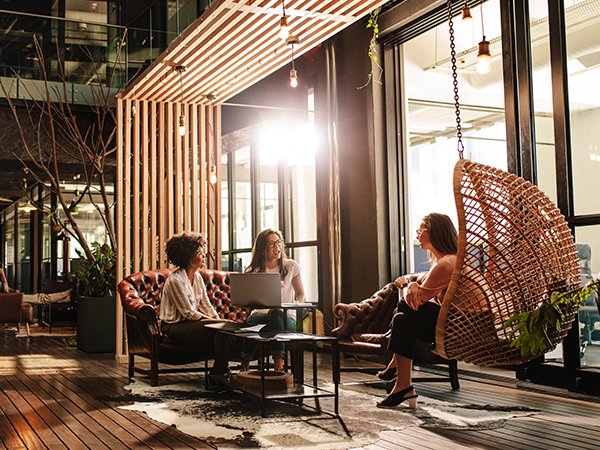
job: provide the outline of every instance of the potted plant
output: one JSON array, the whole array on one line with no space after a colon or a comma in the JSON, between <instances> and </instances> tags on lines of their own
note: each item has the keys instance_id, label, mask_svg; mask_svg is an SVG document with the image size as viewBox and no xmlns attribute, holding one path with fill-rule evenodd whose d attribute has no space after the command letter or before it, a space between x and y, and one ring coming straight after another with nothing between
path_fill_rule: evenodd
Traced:
<instances>
[{"instance_id":1,"label":"potted plant","mask_svg":"<svg viewBox=\"0 0 600 450\"><path fill-rule=\"evenodd\" d=\"M561 330L565 319L565 312L578 309L586 301L587 297L598 289L599 281L590 280L586 285L569 291L553 291L548 302L543 302L540 306L532 311L523 312L513 315L503 324L504 328L511 328L512 330L509 336L510 346L519 349L523 358L533 358L541 355L552 348L552 343L549 337L551 333Z\"/></svg>"},{"instance_id":2,"label":"potted plant","mask_svg":"<svg viewBox=\"0 0 600 450\"><path fill-rule=\"evenodd\" d=\"M107 244L102 244L95 242L90 246L94 259L88 259L82 251L77 251L81 259L81 267L73 273L79 285L80 295L78 300L77 343L79 349L90 353L115 352L116 297L114 292L116 284L116 255L113 249Z\"/></svg>"}]
</instances>

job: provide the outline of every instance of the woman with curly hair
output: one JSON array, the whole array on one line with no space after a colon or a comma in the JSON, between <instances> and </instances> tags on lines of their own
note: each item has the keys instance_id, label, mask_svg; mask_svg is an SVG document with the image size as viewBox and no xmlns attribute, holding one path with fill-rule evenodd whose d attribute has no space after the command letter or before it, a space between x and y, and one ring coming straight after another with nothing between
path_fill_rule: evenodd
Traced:
<instances>
[{"instance_id":1,"label":"woman with curly hair","mask_svg":"<svg viewBox=\"0 0 600 450\"><path fill-rule=\"evenodd\" d=\"M286 303L303 301L305 297L303 285L300 273L300 267L297 262L285 256L285 242L282 234L279 230L271 229L266 229L257 235L253 248L250 265L246 268L245 272L262 272L279 273L281 282L281 302ZM263 330L268 331L281 331L287 329L295 330L296 325L295 311L288 311L286 328L285 315L283 311L279 309L259 310L253 311L246 321L247 325L266 324ZM272 344L271 349L275 371L284 371L284 358L283 345ZM243 341L241 371L248 370L250 360L254 357L255 347L249 342Z\"/></svg>"},{"instance_id":2,"label":"woman with curly hair","mask_svg":"<svg viewBox=\"0 0 600 450\"><path fill-rule=\"evenodd\" d=\"M211 374L225 374L229 372L227 360L230 341L229 337L204 326L210 323L227 320L220 319L208 297L204 281L198 270L204 267L207 250L207 241L200 233L184 232L169 239L166 244L166 252L168 260L178 268L167 278L164 286L160 308L161 330L173 341L183 344L214 345L215 359Z\"/></svg>"}]
</instances>

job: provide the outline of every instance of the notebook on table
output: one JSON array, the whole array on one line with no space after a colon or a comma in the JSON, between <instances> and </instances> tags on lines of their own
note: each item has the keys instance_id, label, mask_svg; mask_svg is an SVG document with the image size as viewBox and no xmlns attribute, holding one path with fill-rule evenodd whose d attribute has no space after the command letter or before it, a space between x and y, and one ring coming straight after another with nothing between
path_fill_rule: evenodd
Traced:
<instances>
[{"instance_id":1,"label":"notebook on table","mask_svg":"<svg viewBox=\"0 0 600 450\"><path fill-rule=\"evenodd\" d=\"M231 301L233 305L251 307L281 307L281 286L280 275L277 273L270 273L262 272L260 273L230 273L230 289Z\"/></svg>"}]
</instances>

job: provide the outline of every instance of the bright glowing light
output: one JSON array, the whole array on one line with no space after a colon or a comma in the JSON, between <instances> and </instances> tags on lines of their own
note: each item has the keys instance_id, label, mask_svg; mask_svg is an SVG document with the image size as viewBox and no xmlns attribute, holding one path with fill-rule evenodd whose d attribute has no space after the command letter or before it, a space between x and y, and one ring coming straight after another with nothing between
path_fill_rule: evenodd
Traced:
<instances>
[{"instance_id":1,"label":"bright glowing light","mask_svg":"<svg viewBox=\"0 0 600 450\"><path fill-rule=\"evenodd\" d=\"M293 166L311 165L314 164L314 159L318 143L316 134L313 125L307 123L300 125L294 125L282 123L272 123L267 127L263 128L260 133L258 138L259 146L259 158L261 166L276 166L280 160L287 161L288 165Z\"/></svg>"},{"instance_id":2,"label":"bright glowing light","mask_svg":"<svg viewBox=\"0 0 600 450\"><path fill-rule=\"evenodd\" d=\"M18 210L24 212L28 214L29 213L37 210L37 207L34 205L29 201L28 200L25 204L18 208Z\"/></svg>"},{"instance_id":3,"label":"bright glowing light","mask_svg":"<svg viewBox=\"0 0 600 450\"><path fill-rule=\"evenodd\" d=\"M287 15L283 15L280 20L279 36L282 40L286 41L290 33L289 27L287 19L288 17Z\"/></svg>"},{"instance_id":4,"label":"bright glowing light","mask_svg":"<svg viewBox=\"0 0 600 450\"><path fill-rule=\"evenodd\" d=\"M489 49L490 42L485 39L484 35L482 40L479 44L479 49L477 59L477 72L481 74L486 74L490 72L491 66L491 55Z\"/></svg>"},{"instance_id":5,"label":"bright glowing light","mask_svg":"<svg viewBox=\"0 0 600 450\"><path fill-rule=\"evenodd\" d=\"M298 83L297 73L296 69L291 69L290 74L290 86L293 88L297 87Z\"/></svg>"},{"instance_id":6,"label":"bright glowing light","mask_svg":"<svg viewBox=\"0 0 600 450\"><path fill-rule=\"evenodd\" d=\"M179 118L178 132L179 136L184 136L186 133L185 120L183 115L180 115Z\"/></svg>"}]
</instances>

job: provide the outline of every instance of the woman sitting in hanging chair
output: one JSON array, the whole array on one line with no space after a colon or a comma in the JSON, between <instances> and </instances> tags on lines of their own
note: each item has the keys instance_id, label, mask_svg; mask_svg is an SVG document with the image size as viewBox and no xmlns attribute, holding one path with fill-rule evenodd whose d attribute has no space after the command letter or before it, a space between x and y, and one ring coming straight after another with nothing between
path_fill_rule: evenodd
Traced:
<instances>
[{"instance_id":1,"label":"woman sitting in hanging chair","mask_svg":"<svg viewBox=\"0 0 600 450\"><path fill-rule=\"evenodd\" d=\"M424 217L417 232L417 236L421 248L428 251L432 266L428 272L420 275L415 281L408 283L407 277L396 278L395 283L398 288L406 287L405 297L400 299L397 312L392 320L388 350L394 355L385 370L377 374L379 378L389 381L396 379L394 386L387 398L377 403L377 407L395 407L407 400L411 408L416 407L417 396L411 383L413 353L416 339L434 343L436 324L442 300L449 284L455 266L458 238L456 229L447 214L431 213Z\"/></svg>"}]
</instances>

